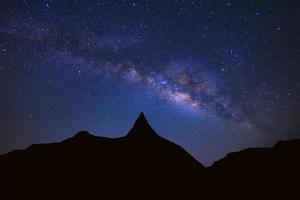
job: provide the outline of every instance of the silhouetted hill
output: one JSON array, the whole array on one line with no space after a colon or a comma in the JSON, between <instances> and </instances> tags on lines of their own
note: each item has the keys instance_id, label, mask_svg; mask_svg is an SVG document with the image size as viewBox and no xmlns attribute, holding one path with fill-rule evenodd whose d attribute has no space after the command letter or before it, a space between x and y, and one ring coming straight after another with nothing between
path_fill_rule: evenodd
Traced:
<instances>
[{"instance_id":1,"label":"silhouetted hill","mask_svg":"<svg viewBox=\"0 0 300 200\"><path fill-rule=\"evenodd\" d=\"M291 167L300 165L300 160L294 158L300 157L300 139L297 140L281 141L276 144L271 148L251 148L243 150L242 151L228 154L225 158L215 162L211 167L213 169L233 170L237 168L241 169L242 168L248 168L251 166L252 169L262 169L262 167L270 168L272 166L273 170L279 167L284 167L288 166Z\"/></svg>"},{"instance_id":2,"label":"silhouetted hill","mask_svg":"<svg viewBox=\"0 0 300 200\"><path fill-rule=\"evenodd\" d=\"M78 133L73 137L65 140L60 143L46 144L39 144L33 145L24 150L14 151L0 157L1 175L1 187L2 199L41 199L50 198L57 199L66 198L70 199L75 198L80 198L85 199L91 197L105 198L130 197L138 197L139 194L144 194L140 198L155 196L163 192L163 193L174 196L184 192L188 192L193 190L193 185L198 186L197 182L201 182L200 178L205 169L202 165L179 146L159 136L149 125L143 113L141 113L130 132L124 137L114 139L94 136L84 131Z\"/></svg>"},{"instance_id":3,"label":"silhouetted hill","mask_svg":"<svg viewBox=\"0 0 300 200\"><path fill-rule=\"evenodd\" d=\"M213 180L215 188L219 188L227 192L234 188L236 194L246 194L255 198L262 198L263 196L267 198L273 197L286 199L293 198L290 196L298 197L294 199L299 199L299 195L295 196L300 180L300 140L281 141L270 148L251 148L243 150L242 151L228 154L225 158L215 162L212 166L208 168L207 173L211 180Z\"/></svg>"},{"instance_id":4,"label":"silhouetted hill","mask_svg":"<svg viewBox=\"0 0 300 200\"><path fill-rule=\"evenodd\" d=\"M0 156L0 200L14 199L129 199L168 199L172 198L179 199L213 199L218 198L227 199L268 199L272 198L293 199L299 199L297 194L300 169L300 140L295 140L279 142L272 148L252 148L229 154L224 158L216 162L210 167L206 168L179 146L159 136L150 126L142 112L133 127L126 136L119 138L109 138L94 136L85 131L81 131L74 136L59 143L32 145L24 150L18 150Z\"/></svg>"}]
</instances>

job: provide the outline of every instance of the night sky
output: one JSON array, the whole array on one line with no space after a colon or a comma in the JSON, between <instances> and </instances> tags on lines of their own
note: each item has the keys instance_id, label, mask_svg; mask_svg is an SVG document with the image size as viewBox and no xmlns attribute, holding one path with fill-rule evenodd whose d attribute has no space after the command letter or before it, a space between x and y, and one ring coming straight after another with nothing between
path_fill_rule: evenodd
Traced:
<instances>
[{"instance_id":1,"label":"night sky","mask_svg":"<svg viewBox=\"0 0 300 200\"><path fill-rule=\"evenodd\" d=\"M0 0L0 153L27 147L33 143L57 142L72 136L79 130L86 130L95 135L111 137L118 137L127 134L140 112L144 112L153 128L162 136L182 146L203 164L208 165L230 152L250 147L274 145L275 141L300 137L300 0L266 1L258 0L156 1L88 1L60 1L50 0L30 1Z\"/></svg>"}]
</instances>

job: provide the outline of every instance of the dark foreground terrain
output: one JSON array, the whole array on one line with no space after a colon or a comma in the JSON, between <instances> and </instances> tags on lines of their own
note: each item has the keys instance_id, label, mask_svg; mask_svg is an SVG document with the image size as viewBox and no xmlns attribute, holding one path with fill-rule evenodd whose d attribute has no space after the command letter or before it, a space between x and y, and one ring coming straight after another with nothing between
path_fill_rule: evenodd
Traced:
<instances>
[{"instance_id":1,"label":"dark foreground terrain","mask_svg":"<svg viewBox=\"0 0 300 200\"><path fill-rule=\"evenodd\" d=\"M149 199L173 198L178 199L204 199L225 198L245 199L249 198L256 199L266 198L299 199L300 151L300 140L294 140L277 143L273 148L253 148L230 154L215 163L207 169L179 146L159 136L150 126L142 112L133 127L126 136L114 139L94 136L86 132L79 132L73 137L58 143L33 145L24 150L19 150L0 156L0 200L36 199Z\"/></svg>"}]
</instances>

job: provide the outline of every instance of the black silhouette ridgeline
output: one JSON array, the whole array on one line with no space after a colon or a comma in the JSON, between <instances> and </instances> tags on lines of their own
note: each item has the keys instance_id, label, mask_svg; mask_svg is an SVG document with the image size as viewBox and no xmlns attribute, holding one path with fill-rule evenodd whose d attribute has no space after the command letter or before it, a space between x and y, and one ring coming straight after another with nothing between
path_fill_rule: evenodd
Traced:
<instances>
[{"instance_id":1,"label":"black silhouette ridgeline","mask_svg":"<svg viewBox=\"0 0 300 200\"><path fill-rule=\"evenodd\" d=\"M277 143L273 148L253 148L230 154L218 161L210 167L206 168L179 146L159 136L150 126L142 112L133 127L126 136L114 139L94 136L84 131L78 133L73 137L58 143L33 145L24 150L19 150L0 156L0 200L21 199L152 199L170 198L181 199L206 199L221 198L242 199L249 198L256 199L280 197L287 199L292 195L297 195L300 170L300 140L295 140Z\"/></svg>"},{"instance_id":2,"label":"black silhouette ridgeline","mask_svg":"<svg viewBox=\"0 0 300 200\"><path fill-rule=\"evenodd\" d=\"M202 165L179 146L159 136L149 125L143 113L141 113L130 132L124 137L114 139L94 136L84 131L77 133L75 136L60 143L48 144L41 144L33 145L23 151L14 151L0 157L2 183L1 190L4 199L44 199L48 197L57 199L66 198L80 198L85 199L89 197L107 198L131 196L136 198L142 193L141 199L161 193L169 193L174 195L192 190L191 185L201 181L200 177L205 169Z\"/></svg>"}]
</instances>

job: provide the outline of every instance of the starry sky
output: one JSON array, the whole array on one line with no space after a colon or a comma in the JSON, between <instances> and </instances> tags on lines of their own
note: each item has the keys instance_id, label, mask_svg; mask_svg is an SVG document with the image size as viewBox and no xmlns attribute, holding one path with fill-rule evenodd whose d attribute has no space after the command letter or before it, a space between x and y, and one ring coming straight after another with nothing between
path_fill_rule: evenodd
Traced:
<instances>
[{"instance_id":1,"label":"starry sky","mask_svg":"<svg viewBox=\"0 0 300 200\"><path fill-rule=\"evenodd\" d=\"M0 153L27 147L33 143L57 142L72 136L79 130L86 130L98 136L118 137L126 134L139 114L143 111L154 129L162 136L180 145L206 166L230 152L252 147L273 145L277 140L300 138L300 0L225 0L187 1L183 0L163 1L148 0L140 1L114 0L85 1L31 0L0 0Z\"/></svg>"}]
</instances>

